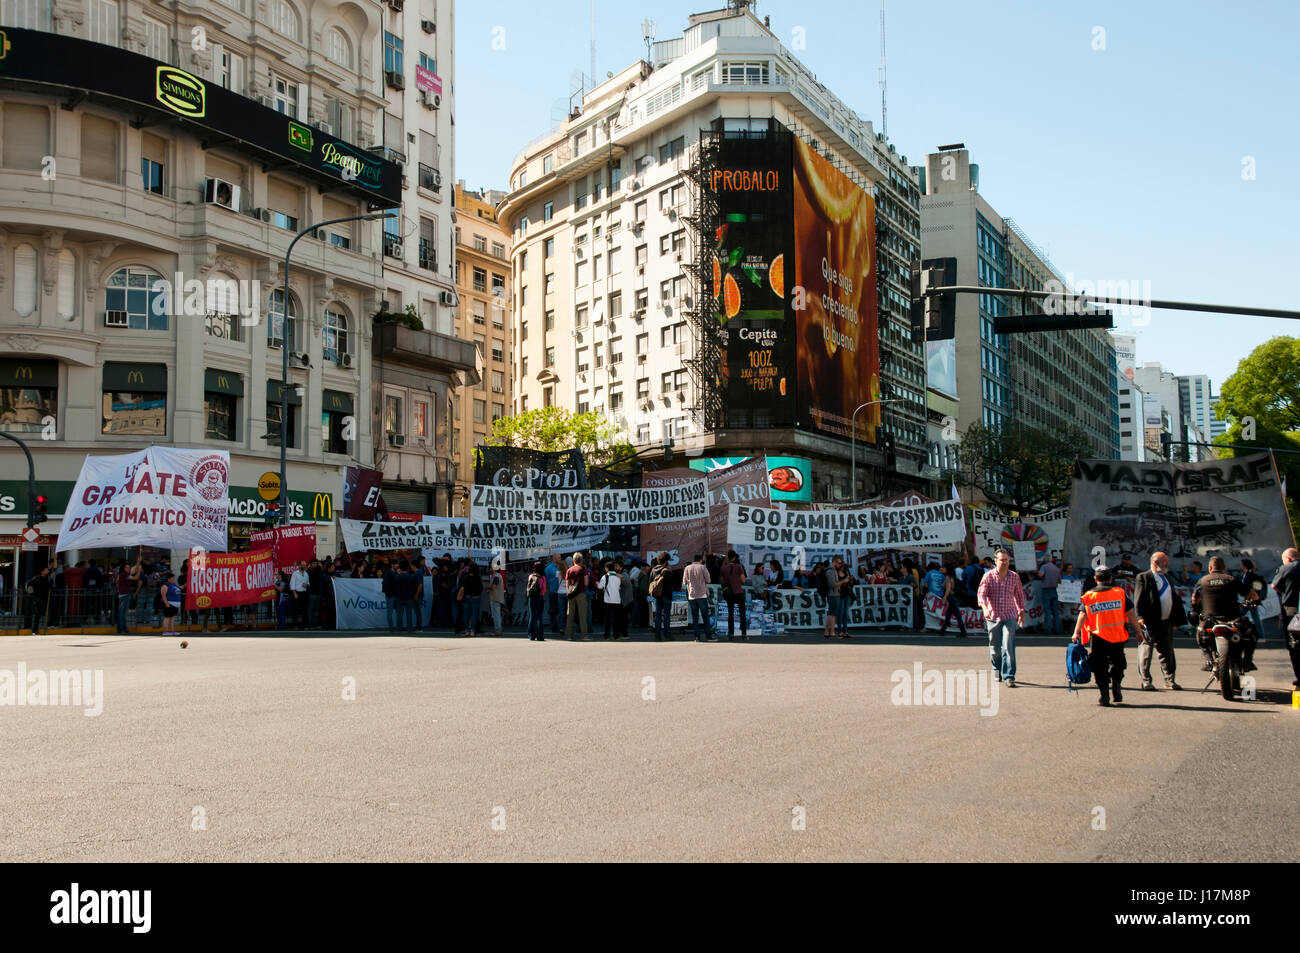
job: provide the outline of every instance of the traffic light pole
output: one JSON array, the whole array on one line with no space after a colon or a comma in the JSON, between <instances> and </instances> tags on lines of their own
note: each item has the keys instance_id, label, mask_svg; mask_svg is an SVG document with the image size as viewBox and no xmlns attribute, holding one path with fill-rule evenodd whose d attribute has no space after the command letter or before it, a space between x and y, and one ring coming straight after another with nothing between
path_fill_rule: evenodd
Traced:
<instances>
[{"instance_id":1,"label":"traffic light pole","mask_svg":"<svg viewBox=\"0 0 1300 953\"><path fill-rule=\"evenodd\" d=\"M1300 311L1284 309L1161 300L1138 300L1126 298L1100 298L1089 295L1076 295L1057 292L956 285L926 288L921 294L927 299L946 294L982 294L1023 300L1057 298L1070 303L1064 314L1085 317L1096 317L1099 313L1086 310L1091 305L1126 307L1146 307L1160 309L1300 319Z\"/></svg>"},{"instance_id":2,"label":"traffic light pole","mask_svg":"<svg viewBox=\"0 0 1300 953\"><path fill-rule=\"evenodd\" d=\"M0 436L5 438L17 444L23 451L26 457L28 466L28 505L27 528L35 527L36 488L33 458L25 442L17 437L4 431L0 431ZM32 551L26 551L22 554L25 571L21 583L24 584L32 578L34 557ZM17 605L17 596L15 595L15 608ZM15 585L15 593L19 590Z\"/></svg>"}]
</instances>

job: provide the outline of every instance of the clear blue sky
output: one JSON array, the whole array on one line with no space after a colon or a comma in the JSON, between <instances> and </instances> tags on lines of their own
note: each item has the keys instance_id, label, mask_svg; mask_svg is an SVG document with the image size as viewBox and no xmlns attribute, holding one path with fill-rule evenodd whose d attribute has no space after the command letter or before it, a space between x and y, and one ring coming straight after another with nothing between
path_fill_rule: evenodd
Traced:
<instances>
[{"instance_id":1,"label":"clear blue sky","mask_svg":"<svg viewBox=\"0 0 1300 953\"><path fill-rule=\"evenodd\" d=\"M963 141L980 167L980 191L1000 214L1013 218L1059 267L1079 279L1150 281L1151 298L1300 308L1300 294L1285 294L1284 284L1300 278L1300 177L1290 170L1300 155L1300 68L1294 40L1300 33L1300 6L1290 2L990 2L894 0L887 9L890 140L916 165L939 144ZM524 144L550 127L554 102L569 95L571 75L590 71L589 4L585 0L509 3L457 3L456 174L472 188L504 188L512 158ZM794 53L852 108L880 129L879 0L843 3L763 0L754 7L789 48L795 27L802 27L807 47ZM1160 361L1176 374L1210 374L1215 391L1253 347L1276 335L1300 335L1300 324L1286 320L1155 311L1138 329L1137 362ZM690 13L724 6L720 0L661 0L640 4L599 0L596 5L597 75L619 70L645 54L640 25L644 17L655 19L659 40L680 35ZM1243 180L1243 160L1254 159L1255 179ZM1093 50L1096 26L1104 29L1105 50Z\"/></svg>"}]
</instances>

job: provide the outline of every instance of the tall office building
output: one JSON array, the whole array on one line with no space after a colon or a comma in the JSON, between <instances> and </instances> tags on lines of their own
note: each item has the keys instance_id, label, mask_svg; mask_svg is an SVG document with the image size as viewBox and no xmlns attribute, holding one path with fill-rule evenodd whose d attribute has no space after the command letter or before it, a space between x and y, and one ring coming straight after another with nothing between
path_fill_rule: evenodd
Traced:
<instances>
[{"instance_id":1,"label":"tall office building","mask_svg":"<svg viewBox=\"0 0 1300 953\"><path fill-rule=\"evenodd\" d=\"M477 373L472 345L437 331L438 317L424 303L454 309L448 266L438 274L422 265L418 241L396 256L379 221L347 221L310 231L293 246L286 299L284 257L295 234L314 223L400 207L403 230L427 214L422 173L403 151L434 113L397 96L416 64L385 59L397 36L412 51L414 31L449 56L450 3L438 21L431 4L365 3L230 0L200 5L92 0L89 5L29 0L2 5L6 45L0 80L0 235L4 282L0 303L0 426L29 440L52 517L42 528L46 559L61 527L60 517L85 455L135 451L154 443L230 450L232 461L230 547L238 550L268 511L256 488L262 473L278 470L282 407L287 405L287 482L290 517L317 522L319 550L332 551L342 465L379 463L411 491L430 486L435 471L419 467L423 456L448 450L432 443L437 405L463 374ZM17 466L0 481L0 534L8 549L27 515L27 483ZM371 315L410 304L426 323L372 329ZM440 262L450 262L450 219L444 212L435 237ZM409 450L423 402L429 444ZM71 558L119 556L118 551L70 553Z\"/></svg>"},{"instance_id":2,"label":"tall office building","mask_svg":"<svg viewBox=\"0 0 1300 953\"><path fill-rule=\"evenodd\" d=\"M931 458L940 469L956 469L954 442L943 437L947 419L955 420L957 433L964 434L973 423L998 428L1018 421L1048 432L1078 426L1087 434L1088 445L1079 452L1112 459L1120 456L1120 415L1116 348L1107 332L1097 329L1011 334L994 333L994 318L1020 311L998 295L956 295L954 339L928 342ZM924 259L956 259L955 284L993 288L1043 290L1049 281L1065 282L1053 264L1011 219L999 215L978 191L979 171L965 148L955 147L927 156L921 209ZM1041 306L1030 304L1030 313L1041 313Z\"/></svg>"},{"instance_id":3,"label":"tall office building","mask_svg":"<svg viewBox=\"0 0 1300 953\"><path fill-rule=\"evenodd\" d=\"M456 275L459 298L456 333L475 345L484 363L483 378L476 386L461 390L453 400L453 422L452 441L458 490L458 504L462 504L474 479L474 448L486 442L493 422L512 413L513 319L511 264L509 255L510 235L498 221L496 209L506 194L500 191L470 192L461 181L456 187L455 205L458 219L456 230ZM526 335L529 330L525 324L520 333Z\"/></svg>"},{"instance_id":4,"label":"tall office building","mask_svg":"<svg viewBox=\"0 0 1300 953\"><path fill-rule=\"evenodd\" d=\"M641 452L673 445L677 454L731 459L752 454L789 455L802 461L809 496L819 499L863 498L892 485L927 487L923 346L912 340L908 322L906 262L919 250L919 181L907 162L793 56L743 2L726 9L692 16L683 36L653 44L651 59L633 64L583 95L565 121L525 146L511 167L511 190L499 214L513 236L516 338L515 405L519 411L554 403L576 411L601 410ZM850 449L857 449L857 485L850 488Z\"/></svg>"}]
</instances>

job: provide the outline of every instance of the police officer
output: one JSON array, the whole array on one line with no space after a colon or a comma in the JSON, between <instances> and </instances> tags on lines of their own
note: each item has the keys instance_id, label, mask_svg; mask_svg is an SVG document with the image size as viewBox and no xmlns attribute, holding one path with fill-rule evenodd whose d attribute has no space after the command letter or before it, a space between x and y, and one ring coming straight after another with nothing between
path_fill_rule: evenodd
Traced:
<instances>
[{"instance_id":1,"label":"police officer","mask_svg":"<svg viewBox=\"0 0 1300 953\"><path fill-rule=\"evenodd\" d=\"M1238 602L1248 594L1237 577L1227 573L1223 557L1216 556L1211 558L1208 564L1209 571L1198 580L1193 591L1192 602L1200 617L1197 632L1197 639L1204 657L1203 671L1213 671L1212 638L1207 637L1206 632L1217 622L1235 622L1243 618ZM1247 671L1251 670L1251 659L1254 647L1254 639L1249 639L1245 648L1243 662Z\"/></svg>"},{"instance_id":2,"label":"police officer","mask_svg":"<svg viewBox=\"0 0 1300 953\"><path fill-rule=\"evenodd\" d=\"M1107 566L1095 571L1096 587L1083 594L1071 642L1087 641L1088 636L1092 637L1089 659L1100 693L1099 705L1110 707L1112 692L1115 703L1122 703L1121 683L1126 664L1124 645L1129 637L1129 624L1138 632L1140 623L1133 603L1122 587L1113 584L1113 572Z\"/></svg>"}]
</instances>

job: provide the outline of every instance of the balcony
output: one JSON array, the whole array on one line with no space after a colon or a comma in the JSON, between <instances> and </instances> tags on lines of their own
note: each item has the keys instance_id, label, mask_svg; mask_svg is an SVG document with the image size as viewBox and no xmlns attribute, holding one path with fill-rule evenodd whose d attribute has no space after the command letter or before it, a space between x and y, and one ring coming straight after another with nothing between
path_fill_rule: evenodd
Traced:
<instances>
[{"instance_id":1,"label":"balcony","mask_svg":"<svg viewBox=\"0 0 1300 953\"><path fill-rule=\"evenodd\" d=\"M460 374L464 384L475 385L482 380L482 357L474 343L440 333L412 328L393 323L382 323L375 326L375 348L377 357L420 370Z\"/></svg>"}]
</instances>

